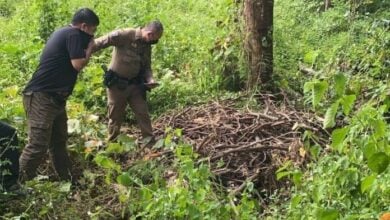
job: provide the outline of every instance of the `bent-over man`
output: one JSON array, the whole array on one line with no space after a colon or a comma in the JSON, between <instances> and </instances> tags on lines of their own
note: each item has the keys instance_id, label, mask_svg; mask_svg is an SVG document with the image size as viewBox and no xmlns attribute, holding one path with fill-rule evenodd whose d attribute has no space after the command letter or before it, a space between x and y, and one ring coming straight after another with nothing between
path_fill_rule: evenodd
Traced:
<instances>
[{"instance_id":1,"label":"bent-over man","mask_svg":"<svg viewBox=\"0 0 390 220\"><path fill-rule=\"evenodd\" d=\"M141 28L129 28L116 30L95 40L95 51L105 48L109 46L114 46L109 70L105 73L105 85L107 86L108 106L108 123L109 141L115 140L120 132L120 128L125 116L127 104L131 107L141 131L144 140L149 139L148 147L154 143L154 137L146 99L146 89L150 89L156 85L153 76L151 66L151 45L157 43L163 33L163 25L158 21L154 21Z\"/></svg>"}]
</instances>

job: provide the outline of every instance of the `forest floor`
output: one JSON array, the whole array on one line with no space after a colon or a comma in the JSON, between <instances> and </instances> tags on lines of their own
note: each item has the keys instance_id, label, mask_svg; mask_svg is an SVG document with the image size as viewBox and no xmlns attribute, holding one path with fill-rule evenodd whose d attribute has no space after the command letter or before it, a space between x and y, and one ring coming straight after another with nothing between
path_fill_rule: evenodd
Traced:
<instances>
[{"instance_id":1,"label":"forest floor","mask_svg":"<svg viewBox=\"0 0 390 220\"><path fill-rule=\"evenodd\" d=\"M129 153L116 156L115 161L120 164L123 170L127 170L143 161L156 161L160 164L166 164L168 168L174 158L174 150L165 147L167 136L167 128L182 130L180 139L174 136L169 139L173 142L183 141L191 146L198 155L196 159L197 163L207 163L215 177L215 181L223 186L231 195L239 196L249 181L253 183L257 193L257 197L262 200L260 204L265 208L268 202L267 198L276 190L287 187L291 184L288 180L277 178L276 171L290 162L295 167L302 167L309 161L312 154L305 146L305 141L322 146L327 146L329 141L329 133L323 129L321 119L310 112L300 111L289 103L288 99L268 94L262 94L255 97L260 105L259 109L237 107L237 103L242 103L244 97L219 101L214 101L204 104L168 112L156 119L153 124L158 142L150 149L143 149L137 146L138 150ZM77 155L74 159L74 167L81 176L85 169L90 170L89 174L98 176L91 181L84 177L80 183L80 187L74 189L68 196L68 202L81 213L86 212L81 205L87 201L89 207L100 207L118 217L123 209L117 193L122 186L114 183L107 185L104 172L93 163L87 163ZM140 136L138 128L130 124L122 129L126 136ZM54 173L48 160L41 168L40 173L52 179ZM162 173L167 182L174 182L177 177L175 170L167 169ZM142 181L153 181L146 178Z\"/></svg>"}]
</instances>

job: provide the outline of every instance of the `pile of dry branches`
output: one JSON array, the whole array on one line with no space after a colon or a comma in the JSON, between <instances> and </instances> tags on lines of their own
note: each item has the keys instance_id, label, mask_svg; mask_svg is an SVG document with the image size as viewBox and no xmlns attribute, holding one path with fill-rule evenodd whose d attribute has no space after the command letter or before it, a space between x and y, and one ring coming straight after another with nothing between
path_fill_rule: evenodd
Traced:
<instances>
[{"instance_id":1,"label":"pile of dry branches","mask_svg":"<svg viewBox=\"0 0 390 220\"><path fill-rule=\"evenodd\" d=\"M227 186L235 193L241 191L245 186L246 181L252 181L259 187L268 191L278 188L281 183L276 181L275 170L288 160L292 160L296 164L302 164L307 156L302 143L302 134L306 129L316 133L324 134L320 123L314 120L312 114L297 111L282 105L277 106L270 96L262 96L262 111L238 110L234 106L237 100L214 102L200 106L188 107L177 113L166 114L158 119L155 123L156 132L158 136L163 136L166 127L179 128L183 130L184 139L191 144L198 153L209 161L213 173ZM319 138L319 142L326 142L326 138Z\"/></svg>"}]
</instances>

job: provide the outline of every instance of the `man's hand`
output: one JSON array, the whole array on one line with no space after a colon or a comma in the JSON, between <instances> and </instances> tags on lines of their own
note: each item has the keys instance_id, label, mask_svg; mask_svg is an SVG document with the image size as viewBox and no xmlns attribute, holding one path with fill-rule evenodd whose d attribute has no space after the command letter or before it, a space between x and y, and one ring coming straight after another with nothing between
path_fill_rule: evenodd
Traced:
<instances>
[{"instance_id":1,"label":"man's hand","mask_svg":"<svg viewBox=\"0 0 390 220\"><path fill-rule=\"evenodd\" d=\"M79 72L87 65L90 58L92 54L93 50L93 49L95 46L94 38L93 40L92 38L88 45L87 49L85 50L86 56L85 58L76 59L72 59L71 61L73 68Z\"/></svg>"},{"instance_id":2,"label":"man's hand","mask_svg":"<svg viewBox=\"0 0 390 220\"><path fill-rule=\"evenodd\" d=\"M94 39L93 37L90 41L86 50L86 58L89 59L93 52L95 47L96 47L96 44Z\"/></svg>"}]
</instances>

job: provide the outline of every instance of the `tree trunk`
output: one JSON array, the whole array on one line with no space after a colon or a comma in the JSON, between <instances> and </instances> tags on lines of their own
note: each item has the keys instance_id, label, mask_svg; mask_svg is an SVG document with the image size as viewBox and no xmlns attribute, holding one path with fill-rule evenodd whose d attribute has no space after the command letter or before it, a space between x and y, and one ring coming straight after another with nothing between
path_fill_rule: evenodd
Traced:
<instances>
[{"instance_id":1,"label":"tree trunk","mask_svg":"<svg viewBox=\"0 0 390 220\"><path fill-rule=\"evenodd\" d=\"M273 70L273 43L272 39L273 29L273 12L274 0L244 0L244 15L246 35L245 38L245 46L250 72L248 79L248 88L253 88L259 84L263 85L269 83L271 79Z\"/></svg>"},{"instance_id":2,"label":"tree trunk","mask_svg":"<svg viewBox=\"0 0 390 220\"><path fill-rule=\"evenodd\" d=\"M331 6L332 8L332 5L331 0L324 0L324 9L325 11L329 9Z\"/></svg>"}]
</instances>

